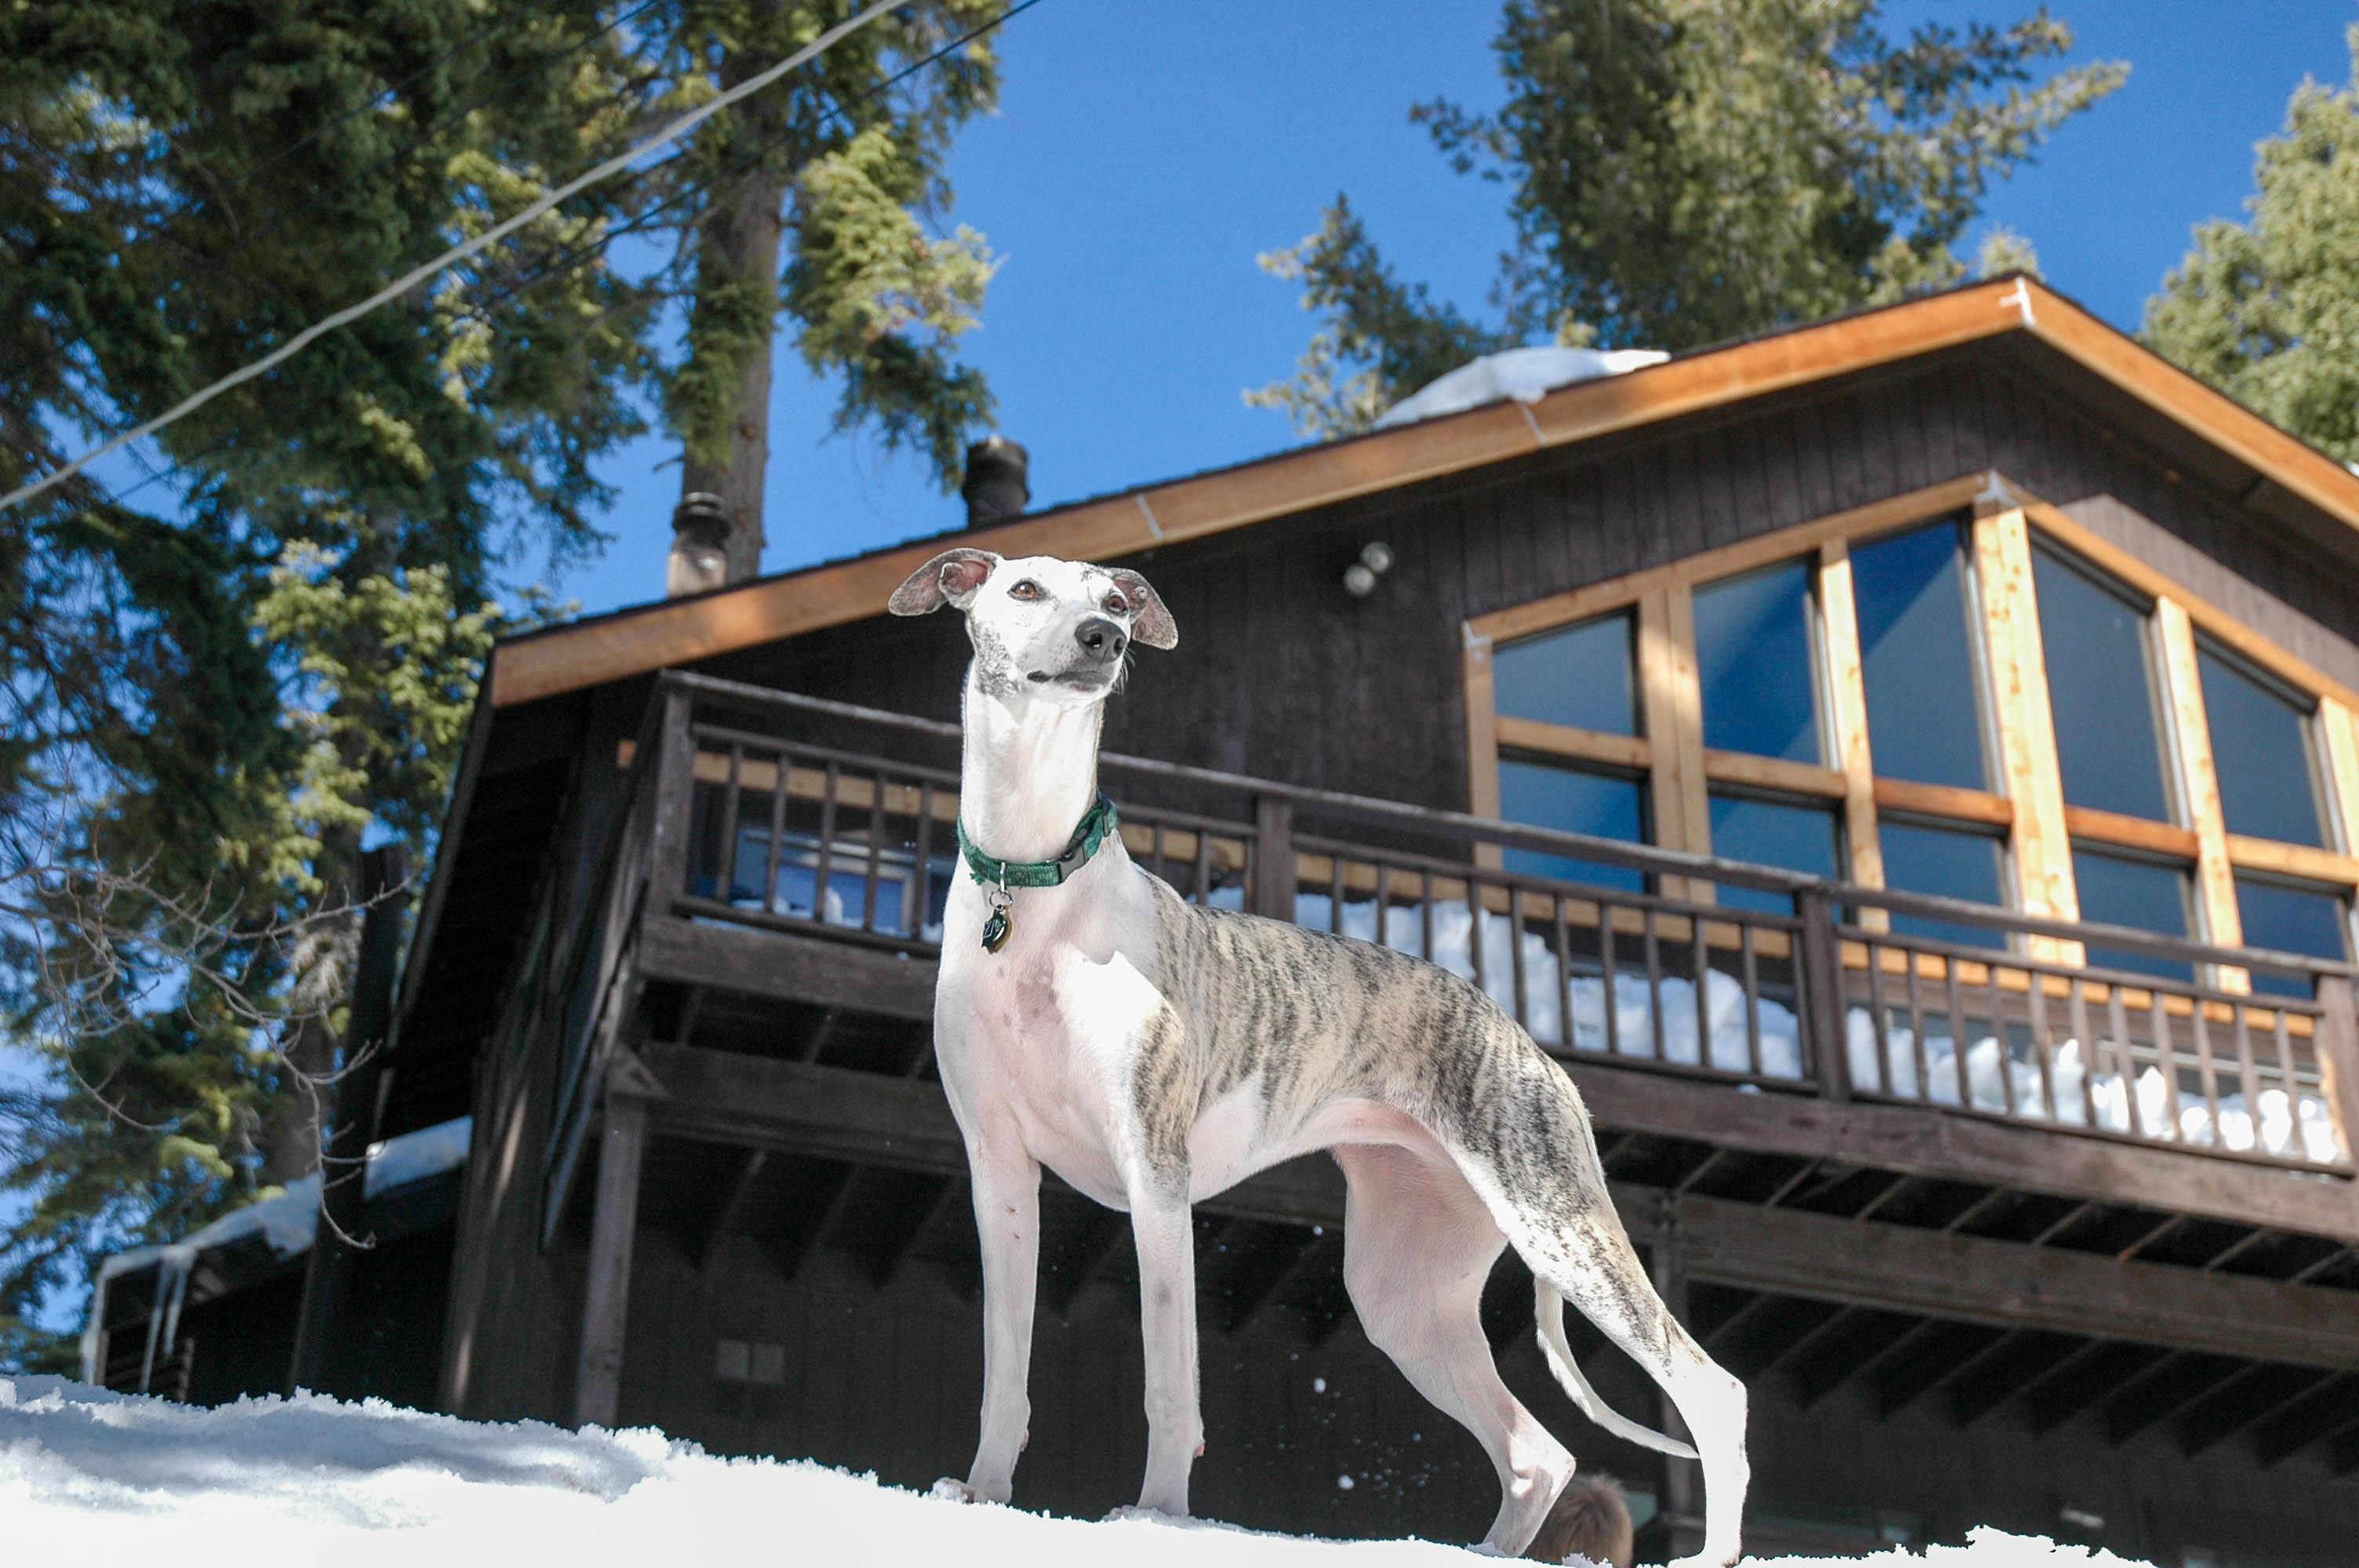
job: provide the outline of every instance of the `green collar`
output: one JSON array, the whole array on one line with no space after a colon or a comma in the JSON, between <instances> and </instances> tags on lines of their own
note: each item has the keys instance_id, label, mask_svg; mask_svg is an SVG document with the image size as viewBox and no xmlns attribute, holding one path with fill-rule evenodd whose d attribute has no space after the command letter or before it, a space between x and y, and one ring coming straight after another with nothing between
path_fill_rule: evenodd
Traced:
<instances>
[{"instance_id":1,"label":"green collar","mask_svg":"<svg viewBox=\"0 0 2359 1568\"><path fill-rule=\"evenodd\" d=\"M984 855L964 831L962 816L956 824L957 839L964 860L979 882L988 887L1057 887L1081 870L1118 827L1118 816L1111 800L1102 792L1080 821L1063 851L1056 859L1036 861L1004 861Z\"/></svg>"}]
</instances>

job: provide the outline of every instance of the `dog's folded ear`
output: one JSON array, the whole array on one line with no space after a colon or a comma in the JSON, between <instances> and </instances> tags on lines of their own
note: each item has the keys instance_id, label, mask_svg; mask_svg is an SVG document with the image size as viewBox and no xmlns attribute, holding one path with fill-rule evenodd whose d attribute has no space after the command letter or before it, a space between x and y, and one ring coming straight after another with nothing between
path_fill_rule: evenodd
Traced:
<instances>
[{"instance_id":1,"label":"dog's folded ear","mask_svg":"<svg viewBox=\"0 0 2359 1568\"><path fill-rule=\"evenodd\" d=\"M1134 618L1131 632L1135 641L1151 647L1167 650L1175 647L1178 638L1175 621L1154 589L1140 573L1126 569L1114 569L1110 574L1133 609Z\"/></svg>"},{"instance_id":2,"label":"dog's folded ear","mask_svg":"<svg viewBox=\"0 0 2359 1568\"><path fill-rule=\"evenodd\" d=\"M939 554L905 580L888 599L887 609L895 615L912 616L931 612L946 602L963 611L1003 557L992 552L971 547L955 547Z\"/></svg>"}]
</instances>

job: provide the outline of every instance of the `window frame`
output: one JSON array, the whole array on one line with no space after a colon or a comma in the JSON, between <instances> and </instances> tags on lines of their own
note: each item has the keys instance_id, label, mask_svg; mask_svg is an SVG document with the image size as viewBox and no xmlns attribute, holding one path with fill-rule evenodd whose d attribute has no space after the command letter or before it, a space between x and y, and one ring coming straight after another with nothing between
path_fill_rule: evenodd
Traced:
<instances>
[{"instance_id":1,"label":"window frame","mask_svg":"<svg viewBox=\"0 0 2359 1568\"><path fill-rule=\"evenodd\" d=\"M2242 946L2234 887L2240 872L2313 884L2359 903L2359 692L2331 678L2058 510L1985 471L1466 621L1463 627L1470 803L1476 815L1499 816L1496 763L1503 753L1644 775L1654 844L1710 856L1710 796L1718 788L1832 803L1850 882L1875 891L1884 888L1877 813L2000 837L2006 907L2029 914L2080 918L2071 857L2076 843L2189 866L2196 940ZM1958 521L1981 740L1993 788L1979 791L1881 776L1874 772L1849 549L1948 518ZM2155 822L2064 802L2030 559L2039 549L2147 611L2149 698L2155 705L2163 787L2178 820ZM1691 594L1709 584L1812 557L1813 681L1825 767L1704 748ZM2196 655L2198 645L2309 706L2308 744L2330 848L2252 838L2225 832ZM1637 736L1572 730L1496 714L1488 675L1492 647L1618 611L1635 616ZM2031 938L2049 956L2078 963L2077 943ZM2243 971L2221 967L2209 979L2223 989L2250 989ZM1710 903L1710 887L1664 891Z\"/></svg>"}]
</instances>

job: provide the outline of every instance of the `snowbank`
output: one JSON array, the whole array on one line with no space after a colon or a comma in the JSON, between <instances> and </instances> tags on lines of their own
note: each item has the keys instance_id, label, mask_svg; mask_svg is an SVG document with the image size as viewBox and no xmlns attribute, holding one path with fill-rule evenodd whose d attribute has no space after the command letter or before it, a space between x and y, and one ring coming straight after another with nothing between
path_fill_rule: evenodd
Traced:
<instances>
[{"instance_id":1,"label":"snowbank","mask_svg":"<svg viewBox=\"0 0 2359 1568\"><path fill-rule=\"evenodd\" d=\"M1008 1563L1031 1568L1204 1568L1269 1564L1277 1568L1470 1568L1481 1559L1459 1548L1407 1541L1343 1542L1282 1537L1139 1517L1085 1521L950 1502L809 1463L719 1459L654 1431L567 1431L540 1423L485 1424L313 1396L249 1400L207 1411L45 1378L0 1379L0 1509L13 1559L108 1563L169 1561L182 1568L282 1560L416 1566L424 1552L448 1552L457 1563L526 1561L597 1564L742 1560L794 1563ZM1969 1547L1886 1552L1867 1561L1968 1568L2134 1565L2110 1554L1979 1530ZM1783 1559L1788 1568L1833 1560Z\"/></svg>"},{"instance_id":2,"label":"snowbank","mask_svg":"<svg viewBox=\"0 0 2359 1568\"><path fill-rule=\"evenodd\" d=\"M1510 398L1527 404L1538 401L1549 391L1573 383L1623 373L1664 362L1669 355L1654 350L1600 351L1593 349L1545 346L1511 349L1482 357L1440 377L1393 406L1376 420L1378 429L1454 413Z\"/></svg>"}]
</instances>

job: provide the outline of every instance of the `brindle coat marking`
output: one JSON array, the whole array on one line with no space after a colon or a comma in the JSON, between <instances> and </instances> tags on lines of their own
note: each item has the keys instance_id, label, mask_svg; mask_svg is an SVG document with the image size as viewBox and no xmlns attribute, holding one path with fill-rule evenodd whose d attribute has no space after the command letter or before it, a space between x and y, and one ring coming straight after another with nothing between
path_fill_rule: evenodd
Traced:
<instances>
[{"instance_id":1,"label":"brindle coat marking","mask_svg":"<svg viewBox=\"0 0 2359 1568\"><path fill-rule=\"evenodd\" d=\"M1706 1484L1705 1544L1690 1564L1734 1563L1745 1476L1744 1389L1712 1362L1661 1304L1612 1206L1587 1112L1568 1075L1480 989L1439 968L1374 945L1190 903L1130 861L1117 837L1061 888L1017 890L1008 946L987 955L978 942L987 903L971 875L958 877L946 914L935 1033L944 1087L967 1143L984 1271L985 1390L976 1461L955 1495L1006 1500L1030 1410L1025 1391L1038 1267L1038 1188L1043 1164L1101 1202L1130 1211L1138 1247L1150 1439L1141 1507L1184 1515L1189 1469L1200 1451L1190 1203L1300 1152L1330 1149L1347 1175L1344 1279L1365 1330L1421 1391L1481 1440L1501 1476L1502 1502L1485 1544L1510 1555L1527 1545L1572 1473L1572 1459L1500 1382L1479 1322L1480 1289L1503 1249L1512 1244L1535 1272L1538 1336L1553 1370L1582 1411L1609 1430L1669 1453L1693 1453L1604 1407L1572 1360L1560 1314L1571 1300L1663 1385L1698 1440ZM1094 794L1101 704L1123 671L1127 641L1171 647L1178 631L1145 579L1076 563L958 548L937 557L892 596L896 613L920 614L948 602L965 611L975 654L965 683L962 816L968 837L995 857L1035 860L1057 853Z\"/></svg>"}]
</instances>

